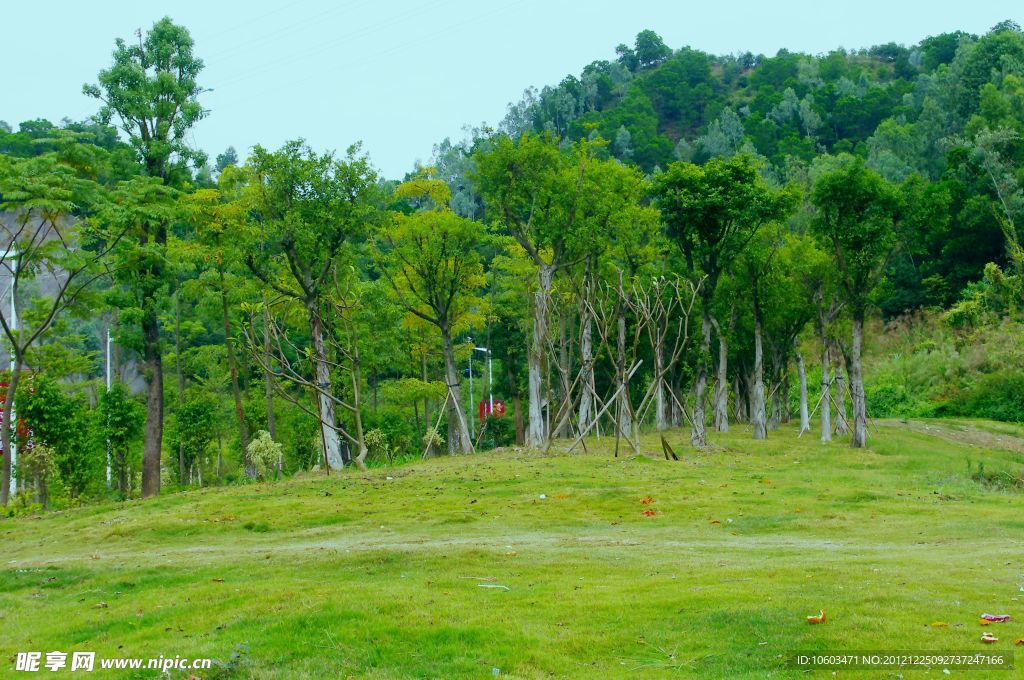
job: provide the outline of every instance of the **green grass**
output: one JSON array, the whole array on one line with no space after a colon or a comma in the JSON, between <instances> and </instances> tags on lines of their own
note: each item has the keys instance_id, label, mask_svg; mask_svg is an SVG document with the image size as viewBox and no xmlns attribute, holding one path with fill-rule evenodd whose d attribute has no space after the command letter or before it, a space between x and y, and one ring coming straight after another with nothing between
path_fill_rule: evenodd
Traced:
<instances>
[{"instance_id":1,"label":"green grass","mask_svg":"<svg viewBox=\"0 0 1024 680\"><path fill-rule=\"evenodd\" d=\"M853 451L840 441L827 446L787 429L757 443L741 431L715 436L708 451L694 452L681 431L669 439L684 461L611 456L609 439L588 442L589 454L539 454L514 451L441 459L385 470L167 495L154 500L93 507L0 523L4 562L0 585L0 676L13 675L15 651L90 650L101 656L191 656L227 660L244 643L243 663L207 677L284 678L483 678L500 668L501 677L807 677L783 662L791 650L1009 650L1024 633L1024 496L980 487L967 476L967 460L990 469L1020 469L1022 455L892 423L875 427L870 451ZM976 622L981 612L1014 614L1013 622L982 628ZM810 627L804 617L827 609L828 623ZM119 671L107 677L156 677L155 673ZM1001 638L994 646L978 642L985 629ZM1007 673L972 672L971 677L1008 677Z\"/></svg>"}]
</instances>

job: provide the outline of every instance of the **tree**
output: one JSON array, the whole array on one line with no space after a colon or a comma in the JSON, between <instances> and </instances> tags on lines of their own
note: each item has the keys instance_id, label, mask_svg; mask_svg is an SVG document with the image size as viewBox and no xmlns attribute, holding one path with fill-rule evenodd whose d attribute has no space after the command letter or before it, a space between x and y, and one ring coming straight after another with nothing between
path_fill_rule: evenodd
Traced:
<instances>
[{"instance_id":1,"label":"tree","mask_svg":"<svg viewBox=\"0 0 1024 680\"><path fill-rule=\"evenodd\" d=\"M652 30L648 29L640 32L636 37L635 42L635 57L640 68L655 66L671 56L672 52L671 48L667 47L660 36Z\"/></svg>"},{"instance_id":2,"label":"tree","mask_svg":"<svg viewBox=\"0 0 1024 680\"><path fill-rule=\"evenodd\" d=\"M245 458L249 441L249 430L243 408L243 387L240 383L237 357L229 307L229 265L239 259L238 249L233 246L241 236L244 219L242 212L244 204L239 200L226 200L222 192L214 189L201 189L188 197L189 216L196 227L197 241L206 248L204 255L213 264L220 301L221 320L225 341L225 350L230 376L230 384L239 431L241 452ZM224 178L224 184L230 187L234 173L229 173ZM251 464L246 464L246 473L252 477L256 472Z\"/></svg>"},{"instance_id":3,"label":"tree","mask_svg":"<svg viewBox=\"0 0 1024 680\"><path fill-rule=\"evenodd\" d=\"M102 264L124 234L124 229L112 228L94 216L105 198L100 187L55 153L15 161L0 155L0 209L11 216L0 227L0 265L8 274L15 309L0 308L0 323L12 356L12 372L4 401L4 414L11 412L28 351L48 333L60 316L79 303L90 287L105 274ZM0 504L6 505L9 496L12 460L10 455L4 455ZM10 453L13 424L5 421L0 431L0 449ZM37 294L18 309L19 295L30 282L37 286Z\"/></svg>"},{"instance_id":4,"label":"tree","mask_svg":"<svg viewBox=\"0 0 1024 680\"><path fill-rule=\"evenodd\" d=\"M215 169L218 174L223 172L226 167L233 166L237 166L239 163L239 158L234 146L229 146L227 149L216 157Z\"/></svg>"},{"instance_id":5,"label":"tree","mask_svg":"<svg viewBox=\"0 0 1024 680\"><path fill-rule=\"evenodd\" d=\"M317 154L302 141L290 141L273 153L257 145L247 163L249 179L246 191L252 241L246 256L246 265L259 280L285 298L301 305L310 331L310 352L314 373L311 385L315 392L326 465L340 469L343 463L341 436L349 437L336 418L337 395L331 380L332 359L328 354L329 336L335 329L329 327L328 298L338 279L336 268L339 257L351 242L365 237L379 217L379 194L376 174L358 146L350 147L344 158L338 159L331 153Z\"/></svg>"},{"instance_id":6,"label":"tree","mask_svg":"<svg viewBox=\"0 0 1024 680\"><path fill-rule=\"evenodd\" d=\"M101 395L97 410L99 435L97 445L109 445L113 473L116 477L118 490L121 498L128 498L131 492L132 469L133 465L132 446L142 431L145 415L141 406L131 395L126 387L119 381Z\"/></svg>"},{"instance_id":7,"label":"tree","mask_svg":"<svg viewBox=\"0 0 1024 680\"><path fill-rule=\"evenodd\" d=\"M482 225L457 215L449 208L450 192L446 183L432 177L428 170L397 188L395 196L425 202L424 208L409 215L398 214L380 233L388 248L380 256L380 267L401 304L413 315L437 327L441 335L447 387L448 437L448 453L469 453L472 448L466 417L463 412L453 336L479 314L484 301L475 294L485 283L479 248L484 240Z\"/></svg>"},{"instance_id":8,"label":"tree","mask_svg":"<svg viewBox=\"0 0 1024 680\"><path fill-rule=\"evenodd\" d=\"M543 414L542 367L548 336L548 317L552 286L555 274L570 263L576 222L575 208L589 154L581 146L572 157L562 154L551 136L524 135L517 141L501 136L490 149L479 156L476 178L492 216L506 232L513 237L535 269L537 282L531 305L532 327L528 355L528 426L526 444L538 448L546 439Z\"/></svg>"},{"instance_id":9,"label":"tree","mask_svg":"<svg viewBox=\"0 0 1024 680\"><path fill-rule=\"evenodd\" d=\"M204 161L202 154L189 148L186 142L187 132L207 114L198 101L202 89L196 81L204 63L193 55L193 41L188 31L165 17L155 23L138 45L128 45L122 38L116 41L113 66L98 73L98 85L84 85L84 93L103 102L97 118L105 124L116 118L142 164L146 175L168 185L179 179L189 161L201 167ZM142 486L143 496L157 495L160 489L160 463L163 435L163 370L157 295L158 287L149 284L140 296L140 318L148 391ZM138 247L151 256L134 258L141 268L138 280L160 281L164 276L163 251L166 247L169 219L150 213L138 215Z\"/></svg>"},{"instance_id":10,"label":"tree","mask_svg":"<svg viewBox=\"0 0 1024 680\"><path fill-rule=\"evenodd\" d=\"M706 446L705 421L705 401L709 363L713 303L720 278L744 250L764 225L785 218L793 208L796 198L795 190L776 190L768 187L759 175L753 158L742 154L727 160L713 159L703 166L678 161L654 179L653 193L669 238L677 244L685 260L689 277L704 279L699 289L702 315L702 341L694 391L695 399L691 440L695 446Z\"/></svg>"},{"instance_id":11,"label":"tree","mask_svg":"<svg viewBox=\"0 0 1024 680\"><path fill-rule=\"evenodd\" d=\"M839 168L825 174L815 182L810 199L817 211L811 228L832 254L843 298L852 320L852 343L848 353L850 386L853 404L853 447L865 447L867 440L867 415L861 361L864 324L868 305L897 243L896 227L900 212L900 202L896 189L877 173L865 167L862 158L844 158Z\"/></svg>"}]
</instances>

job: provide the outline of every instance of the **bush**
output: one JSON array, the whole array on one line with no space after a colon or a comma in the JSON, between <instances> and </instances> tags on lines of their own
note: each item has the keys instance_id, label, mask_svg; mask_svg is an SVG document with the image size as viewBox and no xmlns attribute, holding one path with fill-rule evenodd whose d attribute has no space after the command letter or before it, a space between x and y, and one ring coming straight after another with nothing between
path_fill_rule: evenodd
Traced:
<instances>
[{"instance_id":1,"label":"bush","mask_svg":"<svg viewBox=\"0 0 1024 680\"><path fill-rule=\"evenodd\" d=\"M277 469L282 456L282 446L278 443L274 442L267 431L261 429L248 445L247 450L248 457L256 471L258 478L262 480L267 478L270 472Z\"/></svg>"},{"instance_id":2,"label":"bush","mask_svg":"<svg viewBox=\"0 0 1024 680\"><path fill-rule=\"evenodd\" d=\"M425 450L427 455L436 455L442 452L445 440L438 430L432 428L421 438L421 443Z\"/></svg>"},{"instance_id":3,"label":"bush","mask_svg":"<svg viewBox=\"0 0 1024 680\"><path fill-rule=\"evenodd\" d=\"M391 448L386 434L378 428L374 428L364 433L364 443L368 452L368 458L371 460L385 458L390 460L391 456Z\"/></svg>"},{"instance_id":4,"label":"bush","mask_svg":"<svg viewBox=\"0 0 1024 680\"><path fill-rule=\"evenodd\" d=\"M365 412L363 416L364 431L367 435L370 431L377 430L383 434L391 454L400 456L410 453L410 445L419 440L419 430L410 416L409 410L391 406L382 406L377 409ZM371 453L375 453L367 440L367 446Z\"/></svg>"},{"instance_id":5,"label":"bush","mask_svg":"<svg viewBox=\"0 0 1024 680\"><path fill-rule=\"evenodd\" d=\"M970 387L955 405L959 415L1011 422L1024 422L1024 374L1019 373L1003 373L984 376Z\"/></svg>"},{"instance_id":6,"label":"bush","mask_svg":"<svg viewBox=\"0 0 1024 680\"><path fill-rule=\"evenodd\" d=\"M488 415L483 422L483 433L480 442L481 448L494 448L515 445L516 437L514 419L509 414L502 417L497 417Z\"/></svg>"}]
</instances>

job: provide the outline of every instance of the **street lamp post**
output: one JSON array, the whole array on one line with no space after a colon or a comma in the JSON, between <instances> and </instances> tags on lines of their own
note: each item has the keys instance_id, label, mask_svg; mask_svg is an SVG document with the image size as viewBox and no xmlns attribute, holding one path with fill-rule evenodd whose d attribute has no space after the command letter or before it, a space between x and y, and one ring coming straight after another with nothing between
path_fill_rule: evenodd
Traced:
<instances>
[{"instance_id":1,"label":"street lamp post","mask_svg":"<svg viewBox=\"0 0 1024 680\"><path fill-rule=\"evenodd\" d=\"M10 493L13 497L17 492L17 479L14 473L17 456L17 416L13 400L12 402L11 413L5 413L3 426L10 428L13 423L14 431L10 439L10 456L12 473L10 477ZM17 251L12 247L1 259L12 259L12 264L10 268L11 275L10 298L10 329L15 337L17 329L17 317L15 293L15 287L17 271ZM15 349L12 344L10 355L10 368L12 379L15 371Z\"/></svg>"},{"instance_id":2,"label":"street lamp post","mask_svg":"<svg viewBox=\"0 0 1024 680\"><path fill-rule=\"evenodd\" d=\"M471 351L469 358L469 403L468 407L469 427L471 441L475 439L475 415L473 412L473 382L472 361L473 355Z\"/></svg>"},{"instance_id":3,"label":"street lamp post","mask_svg":"<svg viewBox=\"0 0 1024 680\"><path fill-rule=\"evenodd\" d=\"M488 398L489 408L488 413L493 415L494 400L493 399L493 387L492 358L491 349L484 347L474 347L475 350L485 353L487 360L488 380L487 378L488 390Z\"/></svg>"},{"instance_id":4,"label":"street lamp post","mask_svg":"<svg viewBox=\"0 0 1024 680\"><path fill-rule=\"evenodd\" d=\"M107 392L111 391L112 381L111 358L111 349L113 340L108 326L107 331L106 354L106 374L105 379ZM111 458L112 458L111 443L108 438L107 445L106 474L106 480L108 488L111 486L112 479Z\"/></svg>"}]
</instances>

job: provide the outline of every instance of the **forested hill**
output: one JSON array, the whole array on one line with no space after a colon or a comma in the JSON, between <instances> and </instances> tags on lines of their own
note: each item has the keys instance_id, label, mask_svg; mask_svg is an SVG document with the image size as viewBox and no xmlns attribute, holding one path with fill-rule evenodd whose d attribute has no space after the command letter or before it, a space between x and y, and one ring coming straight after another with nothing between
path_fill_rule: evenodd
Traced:
<instances>
[{"instance_id":1,"label":"forested hill","mask_svg":"<svg viewBox=\"0 0 1024 680\"><path fill-rule=\"evenodd\" d=\"M750 54L718 56L685 47L674 51L651 29L637 35L633 46L619 45L616 59L595 61L556 85L527 90L520 101L510 104L500 129L515 138L524 131L546 132L568 141L599 136L608 141L607 152L652 174L678 159L699 162L748 152L762 159L764 176L779 184L794 182L805 187L836 153L856 154L893 183L918 175L928 183L928 193L936 202L935 219L894 259L879 303L886 316L928 306L947 306L958 300L967 284L980 279L987 262L1005 263L1005 242L998 219L991 209L992 183L967 167L957 137L971 138L983 128L1021 131L1024 119L1024 35L1013 21L1004 21L982 37L959 31L928 37L912 47L890 43L857 50L837 49L821 56L782 51L772 57ZM453 186L464 189L453 204L472 216L482 207L466 178L469 154L487 135L475 130L472 138L456 144L447 139L435 148L435 163ZM1012 144L1011 153L1020 154L1021 146Z\"/></svg>"}]
</instances>

